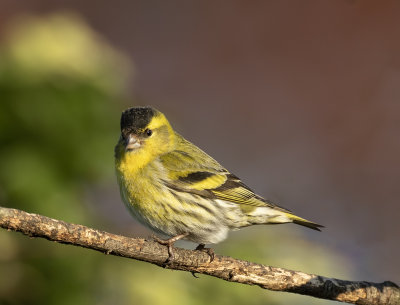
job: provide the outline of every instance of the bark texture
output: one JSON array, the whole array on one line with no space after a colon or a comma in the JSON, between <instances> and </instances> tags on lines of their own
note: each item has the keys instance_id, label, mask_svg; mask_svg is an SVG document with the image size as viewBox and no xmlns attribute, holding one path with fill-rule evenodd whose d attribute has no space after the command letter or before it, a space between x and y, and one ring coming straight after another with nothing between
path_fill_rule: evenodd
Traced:
<instances>
[{"instance_id":1,"label":"bark texture","mask_svg":"<svg viewBox=\"0 0 400 305\"><path fill-rule=\"evenodd\" d=\"M211 263L209 254L203 252L174 248L174 259L165 267L165 262L168 257L167 247L151 240L136 238L130 238L97 230L80 225L73 224L39 215L29 213L19 210L0 207L0 227L10 230L17 231L32 237L41 237L52 241L79 246L118 256L144 261L166 268L210 275L227 281L258 286L265 289L295 293L326 299L355 304L366 305L400 305L400 289L395 283L388 281L381 283L374 283L363 281L348 281L263 265L223 256L215 255L215 259Z\"/></svg>"}]
</instances>

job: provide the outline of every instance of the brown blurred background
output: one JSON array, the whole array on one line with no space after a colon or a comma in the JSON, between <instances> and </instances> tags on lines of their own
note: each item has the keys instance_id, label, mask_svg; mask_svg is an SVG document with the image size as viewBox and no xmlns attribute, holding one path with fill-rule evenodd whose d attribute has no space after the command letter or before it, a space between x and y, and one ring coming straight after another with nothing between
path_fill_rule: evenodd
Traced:
<instances>
[{"instance_id":1,"label":"brown blurred background","mask_svg":"<svg viewBox=\"0 0 400 305\"><path fill-rule=\"evenodd\" d=\"M166 114L180 133L206 151L260 194L306 218L327 226L321 233L304 230L307 239L336 251L351 263L353 279L373 281L391 280L400 283L400 242L399 201L400 161L400 1L334 1L122 1L32 0L28 1L0 0L0 35L9 22L22 14L44 15L56 12L68 11L78 15L106 41L126 54L134 63L134 78L129 82L128 95L120 110L130 105L151 104ZM133 222L121 205L116 185L112 184L88 192L100 203L87 207L99 213L123 233L129 234L125 227ZM279 236L282 226L260 228ZM304 229L289 225L289 235ZM313 262L313 249L309 248L306 258ZM109 118L118 127L119 116ZM273 251L274 245L265 241L265 246ZM331 261L332 269L339 262ZM236 242L228 239L225 243Z\"/></svg>"}]
</instances>

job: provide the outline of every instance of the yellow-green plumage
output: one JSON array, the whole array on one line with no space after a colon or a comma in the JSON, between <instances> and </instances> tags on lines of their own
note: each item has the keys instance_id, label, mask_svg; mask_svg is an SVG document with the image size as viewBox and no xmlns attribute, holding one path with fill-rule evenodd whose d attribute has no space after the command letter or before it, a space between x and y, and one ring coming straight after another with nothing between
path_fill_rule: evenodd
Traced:
<instances>
[{"instance_id":1,"label":"yellow-green plumage","mask_svg":"<svg viewBox=\"0 0 400 305\"><path fill-rule=\"evenodd\" d=\"M279 207L257 195L237 177L229 172L216 161L196 146L186 140L174 131L168 121L162 113L150 107L137 107L123 111L121 119L121 137L115 149L115 162L118 181L123 201L134 216L145 225L158 232L171 236L187 234L186 239L200 244L217 243L225 239L229 230L256 224L271 224L292 222L318 230L321 226L294 215L286 209Z\"/></svg>"}]
</instances>

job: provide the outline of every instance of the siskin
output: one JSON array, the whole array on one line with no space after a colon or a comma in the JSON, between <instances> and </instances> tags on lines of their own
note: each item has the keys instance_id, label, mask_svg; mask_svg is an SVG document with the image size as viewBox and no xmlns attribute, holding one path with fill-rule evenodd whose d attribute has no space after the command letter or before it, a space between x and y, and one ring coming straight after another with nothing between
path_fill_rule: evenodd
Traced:
<instances>
[{"instance_id":1,"label":"siskin","mask_svg":"<svg viewBox=\"0 0 400 305\"><path fill-rule=\"evenodd\" d=\"M168 246L169 258L173 257L172 246L175 241L184 239L200 244L196 249L205 249L203 245L218 243L226 239L229 230L235 230L252 225L265 224L295 223L319 231L322 226L294 215L288 210L276 205L256 194L236 176L228 171L210 156L175 132L164 115L156 109L149 107L136 107L125 110L121 117L121 135L115 149L115 166L122 199L129 210L139 221L156 232L172 237L165 241L155 239L159 242Z\"/></svg>"}]
</instances>

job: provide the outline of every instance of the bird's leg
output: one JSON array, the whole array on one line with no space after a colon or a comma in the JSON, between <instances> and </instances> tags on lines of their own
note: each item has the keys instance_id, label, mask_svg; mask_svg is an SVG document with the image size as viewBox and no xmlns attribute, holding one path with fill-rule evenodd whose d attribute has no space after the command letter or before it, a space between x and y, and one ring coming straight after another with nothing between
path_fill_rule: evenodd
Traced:
<instances>
[{"instance_id":1,"label":"bird's leg","mask_svg":"<svg viewBox=\"0 0 400 305\"><path fill-rule=\"evenodd\" d=\"M205 248L205 244L199 244L195 249L195 250L205 252L210 256L210 263L214 260L215 256L214 250L211 248Z\"/></svg>"},{"instance_id":2,"label":"bird's leg","mask_svg":"<svg viewBox=\"0 0 400 305\"><path fill-rule=\"evenodd\" d=\"M183 234L182 234L174 236L173 237L166 240L161 239L155 236L153 236L153 239L157 242L162 245L166 245L168 248L168 252L169 256L165 263L166 264L170 263L174 259L173 244L177 241L189 235L189 233L185 233Z\"/></svg>"}]
</instances>

